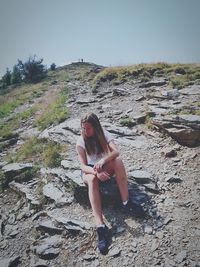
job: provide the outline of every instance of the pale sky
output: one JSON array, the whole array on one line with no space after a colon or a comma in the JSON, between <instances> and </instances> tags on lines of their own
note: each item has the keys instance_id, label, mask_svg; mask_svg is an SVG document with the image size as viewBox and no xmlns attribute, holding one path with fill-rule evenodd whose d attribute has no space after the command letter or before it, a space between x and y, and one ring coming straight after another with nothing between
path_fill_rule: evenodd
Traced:
<instances>
[{"instance_id":1,"label":"pale sky","mask_svg":"<svg viewBox=\"0 0 200 267\"><path fill-rule=\"evenodd\" d=\"M77 61L82 58L85 61L106 66L111 66L144 63L160 62L175 63L200 63L200 0L81 0L0 0L0 77L5 73L7 66L11 71L18 58L24 62L31 56L35 55L39 58L44 58L43 63L49 67L53 62L58 66Z\"/></svg>"}]
</instances>

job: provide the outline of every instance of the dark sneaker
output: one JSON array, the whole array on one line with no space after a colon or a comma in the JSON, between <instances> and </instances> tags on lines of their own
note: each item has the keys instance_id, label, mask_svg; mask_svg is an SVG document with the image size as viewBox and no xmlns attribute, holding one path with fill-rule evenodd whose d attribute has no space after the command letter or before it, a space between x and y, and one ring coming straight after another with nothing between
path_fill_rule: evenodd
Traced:
<instances>
[{"instance_id":1,"label":"dark sneaker","mask_svg":"<svg viewBox=\"0 0 200 267\"><path fill-rule=\"evenodd\" d=\"M98 227L97 230L98 237L98 241L97 245L100 252L100 253L105 254L107 253L108 249L108 242L109 236L108 227L106 226L104 227Z\"/></svg>"},{"instance_id":2,"label":"dark sneaker","mask_svg":"<svg viewBox=\"0 0 200 267\"><path fill-rule=\"evenodd\" d=\"M127 204L125 205L122 204L122 210L125 214L132 215L138 218L143 218L145 217L145 213L143 209L139 204L133 203L129 200Z\"/></svg>"}]
</instances>

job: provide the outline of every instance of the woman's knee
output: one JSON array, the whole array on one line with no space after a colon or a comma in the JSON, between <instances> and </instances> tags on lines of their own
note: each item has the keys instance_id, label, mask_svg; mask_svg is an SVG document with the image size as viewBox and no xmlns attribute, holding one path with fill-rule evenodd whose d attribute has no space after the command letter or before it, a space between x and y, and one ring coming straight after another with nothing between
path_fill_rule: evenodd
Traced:
<instances>
[{"instance_id":1,"label":"woman's knee","mask_svg":"<svg viewBox=\"0 0 200 267\"><path fill-rule=\"evenodd\" d=\"M83 179L88 185L89 186L94 186L98 184L98 181L96 176L92 174L85 174L83 178Z\"/></svg>"}]
</instances>

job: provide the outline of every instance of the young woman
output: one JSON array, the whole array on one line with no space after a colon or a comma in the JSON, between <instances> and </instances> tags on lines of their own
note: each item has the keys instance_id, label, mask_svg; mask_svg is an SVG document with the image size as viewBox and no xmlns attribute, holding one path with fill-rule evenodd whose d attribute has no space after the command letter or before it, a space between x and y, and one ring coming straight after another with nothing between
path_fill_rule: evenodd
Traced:
<instances>
[{"instance_id":1,"label":"young woman","mask_svg":"<svg viewBox=\"0 0 200 267\"><path fill-rule=\"evenodd\" d=\"M102 128L98 118L94 113L89 113L81 119L81 126L82 132L80 136L77 141L76 147L80 163L81 164L82 176L83 181L88 185L89 198L91 205L97 228L98 239L98 243L97 245L101 253L105 253L108 248L108 229L103 220L102 210L99 186L99 181L105 181L109 179L114 173L118 185L122 201L122 206L126 210L131 208L131 204L128 200L128 188L127 177L124 165L120 157L119 156L119 152L113 138L109 132Z\"/></svg>"}]
</instances>

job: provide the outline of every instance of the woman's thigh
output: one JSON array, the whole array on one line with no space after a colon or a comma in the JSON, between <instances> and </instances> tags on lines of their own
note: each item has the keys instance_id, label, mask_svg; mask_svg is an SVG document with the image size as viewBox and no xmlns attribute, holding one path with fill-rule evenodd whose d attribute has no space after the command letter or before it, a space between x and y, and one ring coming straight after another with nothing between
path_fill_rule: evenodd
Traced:
<instances>
[{"instance_id":1,"label":"woman's thigh","mask_svg":"<svg viewBox=\"0 0 200 267\"><path fill-rule=\"evenodd\" d=\"M111 161L107 163L103 166L103 171L107 172L110 176L113 176L114 172L114 165L113 167L114 162L112 161Z\"/></svg>"}]
</instances>

